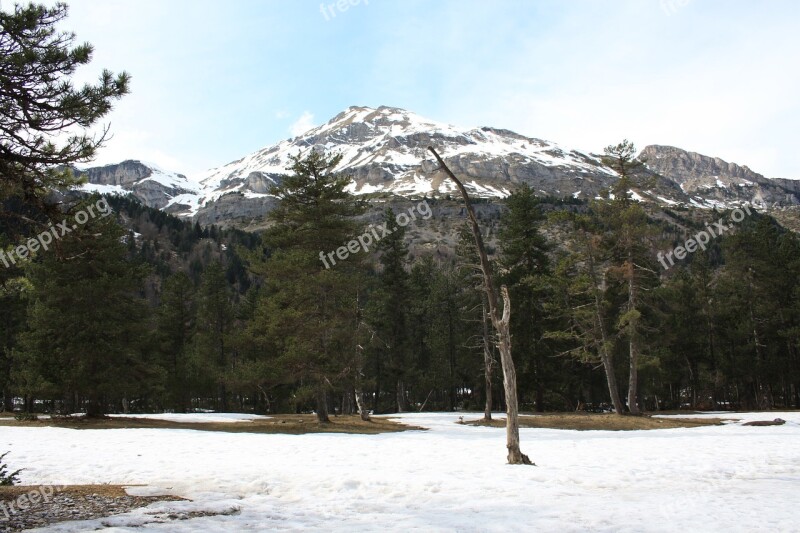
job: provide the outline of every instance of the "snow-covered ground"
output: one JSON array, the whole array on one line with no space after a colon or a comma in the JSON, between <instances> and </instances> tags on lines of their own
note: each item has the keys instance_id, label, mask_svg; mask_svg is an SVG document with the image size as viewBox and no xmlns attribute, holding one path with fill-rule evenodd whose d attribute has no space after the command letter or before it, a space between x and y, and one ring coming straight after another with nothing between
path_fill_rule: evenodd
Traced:
<instances>
[{"instance_id":1,"label":"snow-covered ground","mask_svg":"<svg viewBox=\"0 0 800 533\"><path fill-rule=\"evenodd\" d=\"M130 490L138 495L164 491L190 498L192 502L164 502L110 519L53 526L49 531L86 531L107 523L117 526L103 531L258 531L275 530L360 531L800 531L800 412L737 414L725 413L725 417L753 420L787 419L784 426L745 427L738 423L723 426L631 432L583 432L524 428L521 445L538 467L505 465L504 430L457 425L458 414L402 414L402 420L431 429L369 436L338 434L279 435L213 432L176 429L75 430L56 428L0 427L0 450L10 449L13 467L26 467L21 479L25 484L103 483L147 485ZM235 514L153 523L167 513L200 510L223 512L237 510ZM481 415L464 415L467 420Z\"/></svg>"}]
</instances>

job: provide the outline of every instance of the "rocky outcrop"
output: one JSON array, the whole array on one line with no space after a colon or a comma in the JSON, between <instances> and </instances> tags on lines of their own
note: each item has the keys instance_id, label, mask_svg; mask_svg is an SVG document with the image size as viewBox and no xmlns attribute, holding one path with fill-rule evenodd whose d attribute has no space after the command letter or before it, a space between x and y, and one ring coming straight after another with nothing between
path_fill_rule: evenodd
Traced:
<instances>
[{"instance_id":1,"label":"rocky outcrop","mask_svg":"<svg viewBox=\"0 0 800 533\"><path fill-rule=\"evenodd\" d=\"M249 197L239 192L233 192L222 196L214 201L208 202L201 206L194 215L194 220L203 226L214 224L223 227L233 226L242 228L263 226L263 216L275 207L277 199L269 196Z\"/></svg>"},{"instance_id":2,"label":"rocky outcrop","mask_svg":"<svg viewBox=\"0 0 800 533\"><path fill-rule=\"evenodd\" d=\"M646 161L648 168L676 184L691 197L714 201L724 204L734 204L747 203L762 207L776 207L800 205L800 181L769 179L745 166L727 162L719 158L707 156L673 147L655 145L646 147L640 154L640 158Z\"/></svg>"},{"instance_id":3,"label":"rocky outcrop","mask_svg":"<svg viewBox=\"0 0 800 533\"><path fill-rule=\"evenodd\" d=\"M86 178L88 182L88 190L108 191L102 185L120 193L128 192L141 201L145 205L158 209L165 209L175 197L188 194L197 194L197 190L184 175L165 171L155 166L132 160L127 160L122 163L90 168L84 170L74 169L75 173Z\"/></svg>"}]
</instances>

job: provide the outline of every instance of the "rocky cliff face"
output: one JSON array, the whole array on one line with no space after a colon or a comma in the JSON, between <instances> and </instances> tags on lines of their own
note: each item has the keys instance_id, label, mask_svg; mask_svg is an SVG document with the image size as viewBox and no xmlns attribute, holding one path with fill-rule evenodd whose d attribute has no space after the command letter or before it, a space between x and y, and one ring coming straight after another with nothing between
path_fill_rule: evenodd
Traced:
<instances>
[{"instance_id":1,"label":"rocky cliff face","mask_svg":"<svg viewBox=\"0 0 800 533\"><path fill-rule=\"evenodd\" d=\"M690 197L690 201L698 204L719 203L724 205L746 203L760 207L770 207L800 205L800 181L768 179L745 166L727 162L715 157L711 157L673 147L663 146L648 146L641 152L640 157L652 171L676 184Z\"/></svg>"},{"instance_id":2,"label":"rocky cliff face","mask_svg":"<svg viewBox=\"0 0 800 533\"><path fill-rule=\"evenodd\" d=\"M352 193L382 197L445 197L456 194L454 185L439 171L427 147L433 145L475 198L503 198L524 183L544 195L593 199L619 178L613 170L605 166L598 155L563 148L553 143L495 128L460 129L429 120L408 111L390 107L350 107L325 124L205 173L194 184L180 174L170 173L135 160L84 171L94 187L111 187L111 191L129 191L148 205L207 224L250 226L274 206L276 199L268 194L271 186L284 176L293 156L303 156L313 149L343 156L336 170L353 176ZM641 154L652 176L646 188L631 191L635 198L664 205L687 205L705 208L725 208L747 203L758 207L791 206L800 204L800 181L768 179L746 167L672 147L648 145Z\"/></svg>"},{"instance_id":3,"label":"rocky cliff face","mask_svg":"<svg viewBox=\"0 0 800 533\"><path fill-rule=\"evenodd\" d=\"M198 189L184 175L165 171L154 165L133 160L129 160L118 164L109 165L81 170L75 169L76 174L87 178L88 183L83 187L87 190L109 193L131 194L147 206L170 211L175 199L185 195L190 197L198 195Z\"/></svg>"}]
</instances>

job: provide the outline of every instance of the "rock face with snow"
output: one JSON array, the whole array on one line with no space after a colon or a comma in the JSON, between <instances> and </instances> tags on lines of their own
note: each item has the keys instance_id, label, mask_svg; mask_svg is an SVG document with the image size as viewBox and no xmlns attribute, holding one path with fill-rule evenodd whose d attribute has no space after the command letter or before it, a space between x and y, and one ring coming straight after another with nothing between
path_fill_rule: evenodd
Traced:
<instances>
[{"instance_id":1,"label":"rock face with snow","mask_svg":"<svg viewBox=\"0 0 800 533\"><path fill-rule=\"evenodd\" d=\"M800 181L768 179L745 166L729 163L718 158L711 157L669 146L647 146L638 157L644 160L649 169L676 184L696 202L701 203L718 202L724 204L747 203L758 206L783 206L800 204Z\"/></svg>"},{"instance_id":2,"label":"rock face with snow","mask_svg":"<svg viewBox=\"0 0 800 533\"><path fill-rule=\"evenodd\" d=\"M292 139L286 140L209 172L200 180L204 190L211 191L210 200L229 192L238 191L259 194L266 192L266 186L280 177L291 162L290 156L304 155L313 149L343 155L338 170L352 175L355 180L351 190L357 194L384 193L407 196L455 193L453 184L443 180L443 175L436 172L427 146L434 146L455 172L461 176L469 192L479 197L504 197L521 184L526 183L544 192L566 196L595 190L598 184L606 183L615 176L596 156L568 150L546 141L522 136L506 130L487 128L461 130L449 125L434 122L402 109L387 107L351 107L326 123Z\"/></svg>"},{"instance_id":3,"label":"rock face with snow","mask_svg":"<svg viewBox=\"0 0 800 533\"><path fill-rule=\"evenodd\" d=\"M131 194L147 206L170 211L175 199L184 196L187 202L198 195L198 188L183 175L162 170L155 165L133 160L128 160L121 163L91 168L83 170L75 169L77 175L85 177L88 182L84 186L84 190L95 191L106 193Z\"/></svg>"},{"instance_id":4,"label":"rock face with snow","mask_svg":"<svg viewBox=\"0 0 800 533\"><path fill-rule=\"evenodd\" d=\"M438 168L426 147L433 145L475 198L502 198L525 183L540 194L560 197L595 198L619 177L597 155L563 148L553 143L490 127L463 129L429 120L401 108L350 107L324 124L205 173L193 184L180 174L170 173L134 160L84 171L95 188L108 187L131 192L148 205L206 224L247 226L273 208L277 199L269 194L270 187L284 176L294 156L303 156L314 150L343 156L336 170L353 176L352 193L365 195L415 197L455 195L455 187ZM642 153L652 176L645 190L633 191L635 198L664 205L684 204L700 207L730 207L747 203L762 207L799 205L800 201L800 181L768 179L746 167L672 147L647 146Z\"/></svg>"}]
</instances>

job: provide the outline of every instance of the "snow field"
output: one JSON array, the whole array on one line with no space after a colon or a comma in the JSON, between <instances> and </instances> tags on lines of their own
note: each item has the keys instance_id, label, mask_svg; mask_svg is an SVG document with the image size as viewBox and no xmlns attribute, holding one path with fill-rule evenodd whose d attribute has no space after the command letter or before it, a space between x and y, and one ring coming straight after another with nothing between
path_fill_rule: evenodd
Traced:
<instances>
[{"instance_id":1,"label":"snow field","mask_svg":"<svg viewBox=\"0 0 800 533\"><path fill-rule=\"evenodd\" d=\"M800 413L724 414L745 420L787 419L785 426L744 427L737 423L711 427L624 432L521 429L522 448L539 467L505 465L505 429L456 425L459 416L475 420L480 414L427 413L392 416L430 430L376 435L315 434L285 435L208 432L177 429L80 430L18 427L0 429L0 442L13 452L14 465L26 468L21 479L25 484L88 483L145 484L129 490L135 494L152 494L161 491L189 498L192 502L164 502L110 519L57 525L47 531L86 531L105 523L117 526L104 531L411 531L800 531ZM237 512L233 514L154 523L155 513L195 511Z\"/></svg>"}]
</instances>

